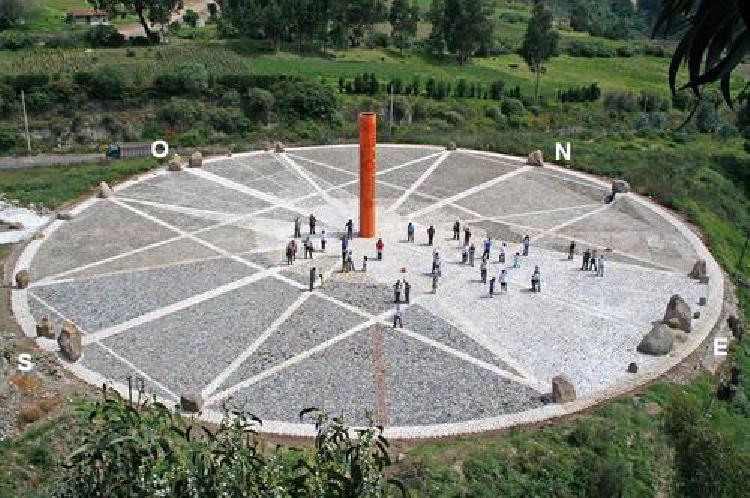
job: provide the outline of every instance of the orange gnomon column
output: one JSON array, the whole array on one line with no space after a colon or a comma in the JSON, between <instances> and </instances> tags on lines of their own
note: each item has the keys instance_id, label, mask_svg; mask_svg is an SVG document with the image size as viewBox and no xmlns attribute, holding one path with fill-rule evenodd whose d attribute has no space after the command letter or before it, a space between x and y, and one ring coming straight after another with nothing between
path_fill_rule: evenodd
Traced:
<instances>
[{"instance_id":1,"label":"orange gnomon column","mask_svg":"<svg viewBox=\"0 0 750 498\"><path fill-rule=\"evenodd\" d=\"M376 186L375 182L376 164L376 140L377 126L375 113L360 113L360 120L360 237L369 238L376 237Z\"/></svg>"}]
</instances>

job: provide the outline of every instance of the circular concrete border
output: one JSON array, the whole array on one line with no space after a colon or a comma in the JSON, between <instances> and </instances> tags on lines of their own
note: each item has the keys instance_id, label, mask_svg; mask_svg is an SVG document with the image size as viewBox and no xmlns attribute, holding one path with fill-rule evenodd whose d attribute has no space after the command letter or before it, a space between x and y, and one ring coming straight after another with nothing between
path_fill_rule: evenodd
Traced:
<instances>
[{"instance_id":1,"label":"circular concrete border","mask_svg":"<svg viewBox=\"0 0 750 498\"><path fill-rule=\"evenodd\" d=\"M678 230L691 244L700 258L706 260L709 279L708 304L702 319L687 337L678 355L665 357L657 369L634 375L627 380L567 404L553 404L517 413L462 422L413 426L386 427L383 434L389 439L412 439L441 437L499 430L518 425L535 423L571 414L589 408L655 380L679 364L695 351L710 333L720 317L724 298L724 276L720 267L710 252L695 233L672 213L650 200L634 194L630 198L663 218ZM36 323L29 309L26 289L16 289L11 283L13 288L11 298L12 311L25 335L35 340L41 349L51 352L58 352L56 340L36 337ZM280 435L311 437L317 433L313 424L264 421L261 431ZM99 374L75 363L68 362L61 358L60 363L75 375L90 384L100 386L105 383L126 397L129 389L122 383L112 383ZM56 219L42 230L45 239L34 239L24 248L17 261L13 273L29 268L36 253L46 238L66 222ZM609 189L611 184L591 175L547 164L545 169L581 179ZM154 178L167 173L164 168L138 176L114 187L113 191L118 191L150 178ZM464 149L457 149L462 152L483 156L496 157L525 164L525 159L502 154ZM224 415L216 410L204 410L199 417L207 422L218 423ZM76 215L100 200L92 197L75 206L70 212ZM317 148L353 148L359 145L342 145L288 148L289 151ZM400 144L377 144L381 147L434 148L436 146ZM232 154L232 157L246 157L262 154L267 151ZM156 398L167 406L174 406L176 400ZM224 156L203 160L207 163L223 160Z\"/></svg>"}]
</instances>

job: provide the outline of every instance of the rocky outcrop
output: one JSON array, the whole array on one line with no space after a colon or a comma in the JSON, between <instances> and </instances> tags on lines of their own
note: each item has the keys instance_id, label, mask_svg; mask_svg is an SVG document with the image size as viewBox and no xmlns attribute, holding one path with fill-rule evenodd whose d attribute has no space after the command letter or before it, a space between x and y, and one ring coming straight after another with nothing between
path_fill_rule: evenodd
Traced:
<instances>
[{"instance_id":1,"label":"rocky outcrop","mask_svg":"<svg viewBox=\"0 0 750 498\"><path fill-rule=\"evenodd\" d=\"M527 164L532 166L543 167L544 163L543 154L541 150L537 150L532 152L528 155Z\"/></svg>"},{"instance_id":2,"label":"rocky outcrop","mask_svg":"<svg viewBox=\"0 0 750 498\"><path fill-rule=\"evenodd\" d=\"M630 184L627 181L619 179L621 180L614 180L612 183L612 192L616 194L629 193L631 190Z\"/></svg>"},{"instance_id":3,"label":"rocky outcrop","mask_svg":"<svg viewBox=\"0 0 750 498\"><path fill-rule=\"evenodd\" d=\"M204 402L203 398L199 392L188 392L181 395L180 400L180 406L182 410L186 412L197 413L202 409Z\"/></svg>"},{"instance_id":4,"label":"rocky outcrop","mask_svg":"<svg viewBox=\"0 0 750 498\"><path fill-rule=\"evenodd\" d=\"M189 162L189 167L192 168L200 168L202 167L203 157L201 152L199 151L195 151L191 156Z\"/></svg>"},{"instance_id":5,"label":"rocky outcrop","mask_svg":"<svg viewBox=\"0 0 750 498\"><path fill-rule=\"evenodd\" d=\"M558 375L552 379L552 399L554 403L567 403L575 401L576 395L575 387L567 377L563 375Z\"/></svg>"},{"instance_id":6,"label":"rocky outcrop","mask_svg":"<svg viewBox=\"0 0 750 498\"><path fill-rule=\"evenodd\" d=\"M637 347L637 351L641 353L656 356L662 356L668 354L672 351L674 340L674 335L671 329L666 324L660 323L655 325L649 333L645 336Z\"/></svg>"},{"instance_id":7,"label":"rocky outcrop","mask_svg":"<svg viewBox=\"0 0 750 498\"><path fill-rule=\"evenodd\" d=\"M63 326L58 339L58 343L63 357L69 361L74 362L80 359L82 351L82 341L81 334L77 327L71 323L67 323Z\"/></svg>"},{"instance_id":8,"label":"rocky outcrop","mask_svg":"<svg viewBox=\"0 0 750 498\"><path fill-rule=\"evenodd\" d=\"M30 281L29 276L28 270L22 270L15 274L16 287L20 289L24 289L28 287Z\"/></svg>"},{"instance_id":9,"label":"rocky outcrop","mask_svg":"<svg viewBox=\"0 0 750 498\"><path fill-rule=\"evenodd\" d=\"M691 332L692 313L689 306L682 297L676 294L671 297L671 298L667 306L663 320L664 323L671 324L672 328L677 328L686 332Z\"/></svg>"}]
</instances>

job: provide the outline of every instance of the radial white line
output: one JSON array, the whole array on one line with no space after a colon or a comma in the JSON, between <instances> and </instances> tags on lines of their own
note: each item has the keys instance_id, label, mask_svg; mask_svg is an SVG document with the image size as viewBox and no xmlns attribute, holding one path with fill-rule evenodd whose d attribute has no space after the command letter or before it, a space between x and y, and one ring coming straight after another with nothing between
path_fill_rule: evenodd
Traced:
<instances>
[{"instance_id":1,"label":"radial white line","mask_svg":"<svg viewBox=\"0 0 750 498\"><path fill-rule=\"evenodd\" d=\"M441 153L439 158L408 188L406 190L387 210L389 212L393 212L407 200L412 193L416 191L443 162L449 157L451 153L449 150Z\"/></svg>"},{"instance_id":2,"label":"radial white line","mask_svg":"<svg viewBox=\"0 0 750 498\"><path fill-rule=\"evenodd\" d=\"M51 281L61 279L68 275L137 254L173 242L183 239L188 238L187 235L181 235L171 238L113 256L64 271L57 274L46 277L36 282L31 282L30 287L45 285ZM218 223L192 232L187 233L191 235L197 235L218 228L245 220L271 211L277 208L276 206L270 206L258 210L251 213L238 216L235 218Z\"/></svg>"},{"instance_id":3,"label":"radial white line","mask_svg":"<svg viewBox=\"0 0 750 498\"><path fill-rule=\"evenodd\" d=\"M544 235L540 238L553 234L566 227L574 224L587 218L598 214L610 208L615 203L609 203L589 212L583 214L574 218L561 223L546 230Z\"/></svg>"},{"instance_id":4,"label":"radial white line","mask_svg":"<svg viewBox=\"0 0 750 498\"><path fill-rule=\"evenodd\" d=\"M233 260L255 269L262 269L261 266L246 260L219 247L182 230L172 225L133 207L119 201L119 200L112 198L111 201L153 222L161 225L180 234L181 235L225 257Z\"/></svg>"},{"instance_id":5,"label":"radial white line","mask_svg":"<svg viewBox=\"0 0 750 498\"><path fill-rule=\"evenodd\" d=\"M432 154L409 161L405 163L382 170L376 172L376 176L380 176L418 163L428 161L434 158L436 158L445 153L444 150L436 153Z\"/></svg>"},{"instance_id":6,"label":"radial white line","mask_svg":"<svg viewBox=\"0 0 750 498\"><path fill-rule=\"evenodd\" d=\"M358 176L358 173L357 173L337 167L324 163L292 154L287 152L286 157L305 162L322 167L329 169L352 176Z\"/></svg>"},{"instance_id":7,"label":"radial white line","mask_svg":"<svg viewBox=\"0 0 750 498\"><path fill-rule=\"evenodd\" d=\"M118 360L130 368L142 377L171 395L176 399L179 399L172 391L151 377L140 369L105 345L103 344L97 344ZM44 300L29 291L28 295L29 295L64 321L72 324L80 331L83 336L84 341L88 334L80 325L63 314Z\"/></svg>"},{"instance_id":8,"label":"radial white line","mask_svg":"<svg viewBox=\"0 0 750 498\"><path fill-rule=\"evenodd\" d=\"M276 207L280 207L304 214L289 202L275 195L265 193L209 172L195 168L191 168L186 170L192 174L221 185L228 188L245 194L272 204Z\"/></svg>"},{"instance_id":9,"label":"radial white line","mask_svg":"<svg viewBox=\"0 0 750 498\"><path fill-rule=\"evenodd\" d=\"M511 214L498 217L483 217L464 221L464 223L476 223L484 221L502 221L519 217L554 213L587 208L592 208L597 206L601 206L601 203L593 203L591 204L585 204L568 207L550 209Z\"/></svg>"},{"instance_id":10,"label":"radial white line","mask_svg":"<svg viewBox=\"0 0 750 498\"><path fill-rule=\"evenodd\" d=\"M525 385L539 391L543 391L546 387L532 380L520 377L496 366L485 362L471 356L463 352L452 348L442 343L429 338L405 328L393 329L398 332L458 358L462 360L484 369L490 371L499 376L517 383Z\"/></svg>"},{"instance_id":11,"label":"radial white line","mask_svg":"<svg viewBox=\"0 0 750 498\"><path fill-rule=\"evenodd\" d=\"M241 216L237 213L230 213L208 210L199 209L151 201L148 201L120 196L116 196L120 200L129 203L144 205L182 214L184 214L213 221L223 221ZM244 212L242 215L249 214Z\"/></svg>"},{"instance_id":12,"label":"radial white line","mask_svg":"<svg viewBox=\"0 0 750 498\"><path fill-rule=\"evenodd\" d=\"M336 205L337 203L325 190L321 188L315 180L301 167L292 159L284 153L274 155L281 164L285 163L308 183L316 191L320 194L325 202L330 205Z\"/></svg>"},{"instance_id":13,"label":"radial white line","mask_svg":"<svg viewBox=\"0 0 750 498\"><path fill-rule=\"evenodd\" d=\"M139 316L121 323L89 334L83 338L84 344L88 344L101 341L107 338L117 335L130 329L153 321L217 297L248 285L270 276L278 269L270 269L264 271L258 272L246 277L185 299Z\"/></svg>"},{"instance_id":14,"label":"radial white line","mask_svg":"<svg viewBox=\"0 0 750 498\"><path fill-rule=\"evenodd\" d=\"M379 322L386 316L388 312L386 312L377 317L364 322L328 340L258 374L218 393L207 400L206 405L214 404L225 399L240 390L257 383L264 379L300 362L319 352L324 350L337 343Z\"/></svg>"},{"instance_id":15,"label":"radial white line","mask_svg":"<svg viewBox=\"0 0 750 498\"><path fill-rule=\"evenodd\" d=\"M216 390L221 385L276 331L286 320L308 300L312 293L303 293L300 297L284 310L284 312L249 346L238 356L210 383L202 390L202 395L204 399L210 397Z\"/></svg>"},{"instance_id":16,"label":"radial white line","mask_svg":"<svg viewBox=\"0 0 750 498\"><path fill-rule=\"evenodd\" d=\"M525 166L499 176L481 184L456 194L415 212L410 213L409 218L416 218L449 204L453 204L457 201L486 189L514 177L529 171L532 167L530 166Z\"/></svg>"}]
</instances>

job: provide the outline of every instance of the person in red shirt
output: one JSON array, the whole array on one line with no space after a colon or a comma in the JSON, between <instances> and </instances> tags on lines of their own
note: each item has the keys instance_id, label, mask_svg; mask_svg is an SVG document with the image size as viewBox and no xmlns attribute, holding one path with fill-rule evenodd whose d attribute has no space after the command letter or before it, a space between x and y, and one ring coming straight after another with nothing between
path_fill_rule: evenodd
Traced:
<instances>
[{"instance_id":1,"label":"person in red shirt","mask_svg":"<svg viewBox=\"0 0 750 498\"><path fill-rule=\"evenodd\" d=\"M379 262L380 260L381 262L383 253L384 245L382 238L379 238L376 244L377 255Z\"/></svg>"}]
</instances>

